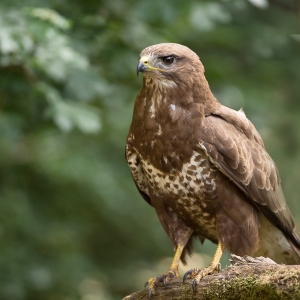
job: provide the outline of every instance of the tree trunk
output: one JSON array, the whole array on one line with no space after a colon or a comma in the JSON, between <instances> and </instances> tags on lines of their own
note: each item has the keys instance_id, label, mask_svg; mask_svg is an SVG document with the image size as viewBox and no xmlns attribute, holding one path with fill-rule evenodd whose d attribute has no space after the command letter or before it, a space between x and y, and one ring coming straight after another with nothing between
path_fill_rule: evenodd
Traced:
<instances>
[{"instance_id":1,"label":"tree trunk","mask_svg":"<svg viewBox=\"0 0 300 300\"><path fill-rule=\"evenodd\" d=\"M211 300L230 299L248 300L257 299L261 300L288 299L300 299L300 265L293 265L295 266L277 264L270 259L261 257L257 258L253 258L247 256L243 258L235 255L231 255L233 264L220 273L204 277L197 286L197 289L194 293L190 279L184 285L181 279L175 279L169 282L166 287L162 283L158 286L154 295L152 295L151 300L200 300L207 299ZM122 300L148 300L148 290L142 290L127 296Z\"/></svg>"}]
</instances>

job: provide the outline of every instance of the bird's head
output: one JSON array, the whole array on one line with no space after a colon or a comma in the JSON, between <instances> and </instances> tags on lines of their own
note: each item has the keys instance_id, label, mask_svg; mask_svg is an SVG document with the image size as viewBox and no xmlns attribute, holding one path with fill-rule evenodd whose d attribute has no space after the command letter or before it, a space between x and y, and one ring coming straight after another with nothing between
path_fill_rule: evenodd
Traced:
<instances>
[{"instance_id":1,"label":"bird's head","mask_svg":"<svg viewBox=\"0 0 300 300\"><path fill-rule=\"evenodd\" d=\"M141 53L139 62L137 68L137 76L141 71L145 79L149 79L148 82L167 87L174 87L174 85L180 86L188 89L193 82L199 75L204 73L204 68L197 54L195 53L187 47L176 43L162 43L145 48Z\"/></svg>"}]
</instances>

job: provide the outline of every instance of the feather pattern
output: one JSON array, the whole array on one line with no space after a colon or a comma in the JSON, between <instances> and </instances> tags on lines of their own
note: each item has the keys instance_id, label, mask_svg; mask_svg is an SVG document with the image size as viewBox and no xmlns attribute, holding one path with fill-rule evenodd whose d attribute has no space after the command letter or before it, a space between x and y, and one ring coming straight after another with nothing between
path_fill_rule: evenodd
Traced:
<instances>
[{"instance_id":1,"label":"feather pattern","mask_svg":"<svg viewBox=\"0 0 300 300\"><path fill-rule=\"evenodd\" d=\"M182 262L192 250L192 241L196 236L202 243L206 238L216 243L220 240L224 250L230 251L238 255L266 255L279 262L294 264L300 263L300 242L295 232L295 224L286 203L281 186L279 174L275 164L266 151L260 135L242 111L235 111L220 104L212 94L204 75L204 67L196 54L186 47L178 44L158 44L142 50L141 57L147 57L147 62L152 68L143 68L143 85L136 98L132 121L127 139L126 150L126 157L136 185L144 199L153 206L164 229L172 241L174 246L181 245L185 249L181 257ZM172 56L175 62L166 66L161 58L166 56Z\"/></svg>"}]
</instances>

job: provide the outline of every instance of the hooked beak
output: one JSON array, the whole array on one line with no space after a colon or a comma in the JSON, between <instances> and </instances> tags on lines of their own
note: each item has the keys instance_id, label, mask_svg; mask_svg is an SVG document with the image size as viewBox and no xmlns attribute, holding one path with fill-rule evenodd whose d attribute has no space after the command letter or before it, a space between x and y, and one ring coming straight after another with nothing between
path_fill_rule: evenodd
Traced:
<instances>
[{"instance_id":1,"label":"hooked beak","mask_svg":"<svg viewBox=\"0 0 300 300\"><path fill-rule=\"evenodd\" d=\"M147 65L146 65L140 60L137 67L137 77L141 71L142 72L143 72L148 68Z\"/></svg>"},{"instance_id":2,"label":"hooked beak","mask_svg":"<svg viewBox=\"0 0 300 300\"><path fill-rule=\"evenodd\" d=\"M137 68L137 76L138 76L140 72L149 71L157 70L160 71L165 72L165 70L155 67L151 66L149 63L150 60L148 56L143 56L139 61Z\"/></svg>"}]
</instances>

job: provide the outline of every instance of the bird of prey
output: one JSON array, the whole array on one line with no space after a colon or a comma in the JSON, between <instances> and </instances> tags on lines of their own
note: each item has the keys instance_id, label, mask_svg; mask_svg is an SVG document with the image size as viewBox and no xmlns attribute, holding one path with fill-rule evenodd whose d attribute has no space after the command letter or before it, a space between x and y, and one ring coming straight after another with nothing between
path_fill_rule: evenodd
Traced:
<instances>
[{"instance_id":1,"label":"bird of prey","mask_svg":"<svg viewBox=\"0 0 300 300\"><path fill-rule=\"evenodd\" d=\"M187 254L191 254L193 238L198 238L202 243L206 238L218 245L210 266L203 269L195 268L185 273L184 278L192 278L194 287L204 276L216 272L223 252L228 251L240 256L267 256L278 263L293 264L300 264L300 242L295 232L295 225L282 190L278 171L275 164L266 151L261 137L242 110L236 111L220 104L212 93L204 74L204 68L197 54L185 46L173 43L162 43L145 48L140 55L136 73L143 73L143 83L135 101L132 121L126 142L126 158L136 185L143 198L154 208L163 227L173 243L175 254L169 270L165 273L148 281L149 296L155 292L156 285L162 281L166 283L173 278L179 277L178 268L180 260L185 263Z\"/></svg>"}]
</instances>

